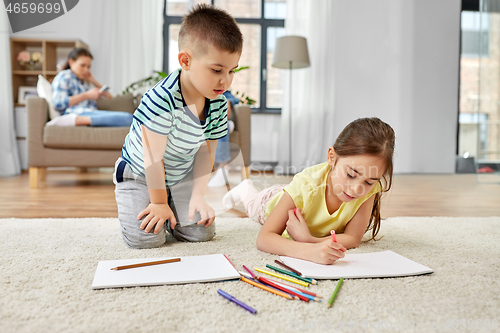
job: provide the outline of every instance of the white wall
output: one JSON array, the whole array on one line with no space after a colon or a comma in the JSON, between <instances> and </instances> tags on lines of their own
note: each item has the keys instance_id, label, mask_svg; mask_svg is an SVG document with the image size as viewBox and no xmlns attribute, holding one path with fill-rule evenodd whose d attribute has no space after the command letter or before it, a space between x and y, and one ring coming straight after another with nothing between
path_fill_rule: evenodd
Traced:
<instances>
[{"instance_id":1,"label":"white wall","mask_svg":"<svg viewBox=\"0 0 500 333\"><path fill-rule=\"evenodd\" d=\"M332 17L335 23L330 40L325 42L335 43L335 52L330 59L334 63L335 97L333 131L336 137L348 123L359 117L376 116L392 125L396 132L395 173L453 173L455 168L456 138L458 107L460 14L461 0L356 0L348 1L336 0ZM271 147L258 147L260 155L270 156Z\"/></svg>"},{"instance_id":2,"label":"white wall","mask_svg":"<svg viewBox=\"0 0 500 333\"><path fill-rule=\"evenodd\" d=\"M455 166L456 139L458 108L459 62L460 0L416 0L410 1L388 0L357 0L353 1L337 1L337 11L335 17L337 28L335 36L336 49L335 60L336 99L335 108L335 132L339 133L347 123L358 117L376 116L391 124L396 132L396 150L395 171L399 173L453 173Z\"/></svg>"},{"instance_id":3,"label":"white wall","mask_svg":"<svg viewBox=\"0 0 500 333\"><path fill-rule=\"evenodd\" d=\"M279 141L280 119L281 116L276 114L253 114L251 118L251 160L257 162L278 162L278 149L280 148Z\"/></svg>"}]
</instances>

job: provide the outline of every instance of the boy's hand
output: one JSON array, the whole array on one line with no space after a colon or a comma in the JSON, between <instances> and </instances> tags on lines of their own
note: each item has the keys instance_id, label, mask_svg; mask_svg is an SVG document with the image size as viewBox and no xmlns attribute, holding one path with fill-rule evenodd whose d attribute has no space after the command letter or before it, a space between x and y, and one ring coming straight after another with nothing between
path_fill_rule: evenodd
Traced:
<instances>
[{"instance_id":1,"label":"boy's hand","mask_svg":"<svg viewBox=\"0 0 500 333\"><path fill-rule=\"evenodd\" d=\"M198 225L205 224L205 228L211 225L215 219L215 211L208 205L203 196L192 196L189 205L189 213L188 217L191 222L194 218L196 210L200 213L201 219L199 222L197 222Z\"/></svg>"},{"instance_id":2,"label":"boy's hand","mask_svg":"<svg viewBox=\"0 0 500 333\"><path fill-rule=\"evenodd\" d=\"M322 242L314 244L312 253L311 253L310 257L312 261L320 264L324 264L329 265L335 263L339 259L344 258L345 254L346 248L340 244L335 242L334 243L332 239L328 239Z\"/></svg>"},{"instance_id":3,"label":"boy's hand","mask_svg":"<svg viewBox=\"0 0 500 333\"><path fill-rule=\"evenodd\" d=\"M147 208L140 212L136 219L141 220L143 216L147 215L144 219L140 226L140 229L145 229L145 232L148 233L152 230L155 225L154 232L156 235L160 231L162 226L166 222L167 218L171 223L171 228L174 229L177 222L176 223L175 215L167 204L156 204L150 203Z\"/></svg>"},{"instance_id":4,"label":"boy's hand","mask_svg":"<svg viewBox=\"0 0 500 333\"><path fill-rule=\"evenodd\" d=\"M300 209L296 207L296 209L288 211L289 218L286 224L286 229L289 236L294 240L300 242L305 242L312 243L313 236L311 235L306 221L302 215Z\"/></svg>"}]
</instances>

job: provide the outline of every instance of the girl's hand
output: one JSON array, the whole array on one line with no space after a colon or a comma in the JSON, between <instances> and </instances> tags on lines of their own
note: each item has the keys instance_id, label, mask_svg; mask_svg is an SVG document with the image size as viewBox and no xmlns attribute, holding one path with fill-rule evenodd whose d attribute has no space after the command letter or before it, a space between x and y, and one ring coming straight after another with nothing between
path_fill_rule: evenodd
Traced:
<instances>
[{"instance_id":1,"label":"girl's hand","mask_svg":"<svg viewBox=\"0 0 500 333\"><path fill-rule=\"evenodd\" d=\"M201 220L197 222L198 225L205 224L205 228L211 225L215 219L215 211L208 205L203 196L192 196L189 205L189 213L188 217L191 222L194 218L196 210L200 213Z\"/></svg>"},{"instance_id":2,"label":"girl's hand","mask_svg":"<svg viewBox=\"0 0 500 333\"><path fill-rule=\"evenodd\" d=\"M322 242L314 244L312 253L310 255L311 260L316 263L328 265L335 263L339 259L344 258L345 254L343 253L346 251L345 247L338 243L333 242L330 238Z\"/></svg>"},{"instance_id":3,"label":"girl's hand","mask_svg":"<svg viewBox=\"0 0 500 333\"><path fill-rule=\"evenodd\" d=\"M155 225L154 232L156 235L160 231L162 226L166 221L166 220L170 220L171 224L171 228L174 229L177 222L174 214L168 205L169 204L156 204L150 203L147 208L140 212L136 219L141 220L146 214L146 216L140 226L140 230L145 229L145 232L148 233L152 230Z\"/></svg>"},{"instance_id":4,"label":"girl's hand","mask_svg":"<svg viewBox=\"0 0 500 333\"><path fill-rule=\"evenodd\" d=\"M286 229L289 236L294 240L300 242L306 242L311 243L313 236L311 235L306 221L302 215L300 209L296 207L296 209L288 211L288 220L286 223Z\"/></svg>"},{"instance_id":5,"label":"girl's hand","mask_svg":"<svg viewBox=\"0 0 500 333\"><path fill-rule=\"evenodd\" d=\"M87 99L94 100L100 99L103 94L104 93L100 92L98 88L93 88L85 92Z\"/></svg>"},{"instance_id":6,"label":"girl's hand","mask_svg":"<svg viewBox=\"0 0 500 333\"><path fill-rule=\"evenodd\" d=\"M90 71L88 72L87 72L84 78L87 81L91 83L96 86L97 86L99 85L95 83L97 82L96 80L93 76Z\"/></svg>"}]
</instances>

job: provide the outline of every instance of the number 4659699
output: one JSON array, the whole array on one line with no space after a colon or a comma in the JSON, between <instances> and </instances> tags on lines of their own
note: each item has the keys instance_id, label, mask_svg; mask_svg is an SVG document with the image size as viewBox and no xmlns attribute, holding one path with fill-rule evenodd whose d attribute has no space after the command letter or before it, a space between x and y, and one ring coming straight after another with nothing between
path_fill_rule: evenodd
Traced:
<instances>
[{"instance_id":1,"label":"number 4659699","mask_svg":"<svg viewBox=\"0 0 500 333\"><path fill-rule=\"evenodd\" d=\"M61 10L61 5L58 3L44 3L26 2L21 3L9 3L6 10L9 14L12 13L18 14L20 13L24 14L31 13L59 13Z\"/></svg>"}]
</instances>

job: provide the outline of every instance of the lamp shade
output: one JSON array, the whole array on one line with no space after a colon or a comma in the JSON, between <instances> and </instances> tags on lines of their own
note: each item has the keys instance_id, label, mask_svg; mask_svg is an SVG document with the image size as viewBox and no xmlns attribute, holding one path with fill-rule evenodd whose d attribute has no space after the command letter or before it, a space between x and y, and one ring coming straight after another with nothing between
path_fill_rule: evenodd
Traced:
<instances>
[{"instance_id":1,"label":"lamp shade","mask_svg":"<svg viewBox=\"0 0 500 333\"><path fill-rule=\"evenodd\" d=\"M286 69L296 69L310 66L307 44L306 38L299 36L284 36L277 39L273 56L272 66L277 68Z\"/></svg>"}]
</instances>

